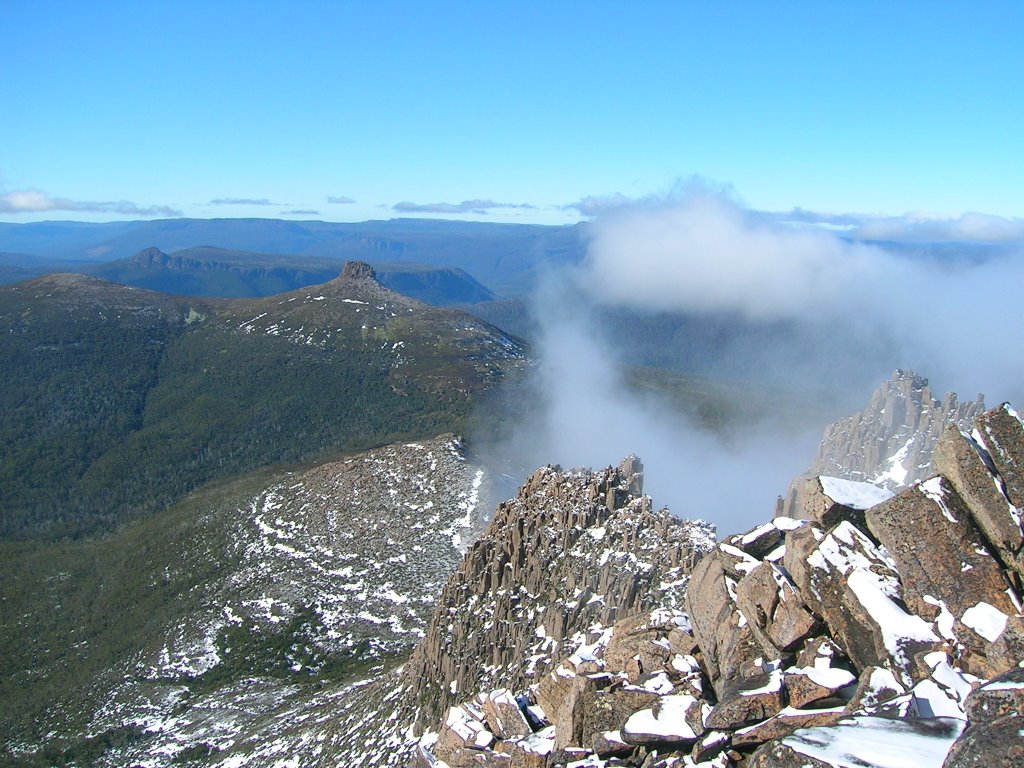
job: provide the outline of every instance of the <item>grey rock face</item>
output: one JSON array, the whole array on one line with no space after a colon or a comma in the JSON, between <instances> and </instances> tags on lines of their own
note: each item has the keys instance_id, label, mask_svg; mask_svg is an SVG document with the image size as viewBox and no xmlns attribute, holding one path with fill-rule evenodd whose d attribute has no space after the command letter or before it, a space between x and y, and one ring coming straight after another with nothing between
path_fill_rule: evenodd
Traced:
<instances>
[{"instance_id":1,"label":"grey rock face","mask_svg":"<svg viewBox=\"0 0 1024 768\"><path fill-rule=\"evenodd\" d=\"M874 393L868 406L862 411L840 420L826 428L815 461L790 487L781 504L781 514L790 517L804 517L804 480L823 475L876 484L894 491L934 474L931 463L932 451L946 427L951 424L969 430L974 419L984 411L983 395L971 402L960 402L955 394L948 392L941 401L933 397L927 380L910 371L897 370L891 379L883 383Z\"/></svg>"}]
</instances>

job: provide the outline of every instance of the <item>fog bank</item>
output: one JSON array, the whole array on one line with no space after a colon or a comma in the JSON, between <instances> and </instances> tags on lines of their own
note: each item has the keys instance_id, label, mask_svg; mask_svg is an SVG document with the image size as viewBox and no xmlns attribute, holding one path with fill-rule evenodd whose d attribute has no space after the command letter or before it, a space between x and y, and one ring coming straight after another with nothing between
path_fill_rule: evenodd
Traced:
<instances>
[{"instance_id":1,"label":"fog bank","mask_svg":"<svg viewBox=\"0 0 1024 768\"><path fill-rule=\"evenodd\" d=\"M635 452L647 466L647 492L679 516L712 519L722 534L743 530L769 517L790 479L810 463L826 422L864 406L872 390L897 367L912 368L930 379L937 396L950 389L971 400L982 391L991 406L1006 398L1024 404L1024 367L1015 347L1024 316L1018 297L1024 276L1021 257L1006 256L985 261L916 259L843 238L829 230L771 222L714 191L694 187L669 197L617 203L593 220L587 258L579 267L548 275L534 298L534 316L540 330L534 353L538 365L532 387L536 407L524 413L506 449L525 465L604 466ZM710 430L647 388L642 394L625 383L623 360L635 361L625 333L616 333L600 318L613 309L639 313L676 313L687 318L687 334L656 342L683 346L701 340L708 368L701 373L741 383L759 407L746 409L738 430ZM794 418L782 418L764 393L777 391ZM829 419L800 419L801 403L814 415L831 408Z\"/></svg>"}]
</instances>

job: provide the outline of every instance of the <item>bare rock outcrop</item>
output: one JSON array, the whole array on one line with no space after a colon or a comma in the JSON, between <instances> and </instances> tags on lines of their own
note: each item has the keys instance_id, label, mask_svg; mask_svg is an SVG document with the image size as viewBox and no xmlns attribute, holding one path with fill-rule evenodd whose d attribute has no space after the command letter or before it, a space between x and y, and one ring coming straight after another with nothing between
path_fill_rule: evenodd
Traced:
<instances>
[{"instance_id":1,"label":"bare rock outcrop","mask_svg":"<svg viewBox=\"0 0 1024 768\"><path fill-rule=\"evenodd\" d=\"M503 686L517 691L543 677L557 661L565 643L596 625L610 626L622 618L659 607L681 606L689 576L701 555L713 546L713 530L707 523L678 521L665 510L653 511L649 497L642 495L642 464L631 456L617 469L564 471L557 467L542 467L527 480L515 498L500 505L483 536L477 540L446 585L428 631L406 667L405 678L413 690L420 727L431 727L449 706L475 692ZM650 660L641 653L636 661L636 671L642 672ZM577 691L567 696L582 695L586 686Z\"/></svg>"},{"instance_id":2,"label":"bare rock outcrop","mask_svg":"<svg viewBox=\"0 0 1024 768\"><path fill-rule=\"evenodd\" d=\"M805 506L813 503L807 496L806 482L821 475L875 484L895 492L933 474L932 451L948 425L969 430L972 423L985 409L983 395L970 402L960 402L956 394L947 393L941 401L933 397L928 380L911 371L897 370L890 379L879 385L865 410L835 422L826 428L816 458L810 467L794 481L781 501L779 513L785 517L814 518L805 511Z\"/></svg>"},{"instance_id":3,"label":"bare rock outcrop","mask_svg":"<svg viewBox=\"0 0 1024 768\"><path fill-rule=\"evenodd\" d=\"M727 537L700 560L685 583L685 600L672 590L661 592L661 608L611 614L556 613L561 634L548 655L526 655L516 700L532 732L510 737L464 728L460 749L444 751L455 740L447 723L435 739L448 765L625 766L882 766L895 754L913 754L921 766L1011 765L1024 747L1019 711L1024 701L1024 617L1006 538L994 546L984 518L1015 508L1009 488L1024 458L1019 418L1007 407L978 416L972 435L948 432L938 454L949 457L955 480L940 475L895 494L841 478L816 478L819 515L801 521L781 516L744 534ZM585 526L599 525L602 542L610 533L606 509L650 513L633 497L622 471L606 470L595 491L589 491L597 518L570 517L579 540L594 539ZM566 478L550 468L537 474L520 495L520 504L538 494L559 499ZM546 540L563 541L565 522L556 519ZM555 579L575 584L555 558ZM610 595L633 593L611 585L620 577L607 574ZM637 573L627 570L622 577L632 585Z\"/></svg>"}]
</instances>

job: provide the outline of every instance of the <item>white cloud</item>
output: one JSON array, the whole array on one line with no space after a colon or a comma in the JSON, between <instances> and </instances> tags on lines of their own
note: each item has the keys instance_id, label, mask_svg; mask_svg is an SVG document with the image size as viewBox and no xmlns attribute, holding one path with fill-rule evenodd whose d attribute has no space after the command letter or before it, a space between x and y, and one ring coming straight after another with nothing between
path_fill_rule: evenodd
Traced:
<instances>
[{"instance_id":1,"label":"white cloud","mask_svg":"<svg viewBox=\"0 0 1024 768\"><path fill-rule=\"evenodd\" d=\"M1003 242L1024 241L1024 218L1008 218L976 212L968 212L956 217L939 217L909 213L901 216L868 218L852 230L852 234L859 239L933 242Z\"/></svg>"},{"instance_id":2,"label":"white cloud","mask_svg":"<svg viewBox=\"0 0 1024 768\"><path fill-rule=\"evenodd\" d=\"M410 213L430 213L459 214L463 213L486 214L492 209L498 208L507 209L534 209L533 205L526 203L504 203L486 199L465 200L459 203L449 203L445 202L425 204L403 201L395 204L391 207L395 212Z\"/></svg>"},{"instance_id":3,"label":"white cloud","mask_svg":"<svg viewBox=\"0 0 1024 768\"><path fill-rule=\"evenodd\" d=\"M596 299L605 303L694 312L735 312L749 318L762 319L804 316L831 303L853 281L864 282L883 277L883 256L876 248L846 243L824 231L811 228L782 227L750 214L717 193L692 189L682 197L644 201L611 209L592 223L585 277Z\"/></svg>"},{"instance_id":4,"label":"white cloud","mask_svg":"<svg viewBox=\"0 0 1024 768\"><path fill-rule=\"evenodd\" d=\"M181 211L167 206L141 206L128 201L79 201L56 197L51 197L39 191L29 190L11 192L0 196L0 213L34 213L52 211L92 212L151 217L176 217L182 215Z\"/></svg>"}]
</instances>

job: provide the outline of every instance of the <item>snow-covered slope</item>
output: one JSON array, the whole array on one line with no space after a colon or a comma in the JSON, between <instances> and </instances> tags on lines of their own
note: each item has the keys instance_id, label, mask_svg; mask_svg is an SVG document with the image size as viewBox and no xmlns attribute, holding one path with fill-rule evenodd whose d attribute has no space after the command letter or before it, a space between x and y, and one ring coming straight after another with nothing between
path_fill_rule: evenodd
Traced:
<instances>
[{"instance_id":1,"label":"snow-covered slope","mask_svg":"<svg viewBox=\"0 0 1024 768\"><path fill-rule=\"evenodd\" d=\"M178 614L126 662L119 663L90 684L103 703L89 713L54 713L49 741L55 744L128 730L134 738L104 753L96 764L158 766L201 764L232 757L234 745L253 738L261 751L273 750L273 734L290 735L307 746L287 749L305 766L317 750L318 725L333 728L352 687L393 667L423 635L441 588L484 523L482 497L490 493L490 476L452 435L359 453L303 472L285 473L240 505L224 509L196 509L201 525L188 525L182 538L160 549L160 559L139 566L149 580L174 588L175 581L188 579L193 555L217 563L217 576L194 587L189 611ZM67 701L87 696L68 690Z\"/></svg>"}]
</instances>

